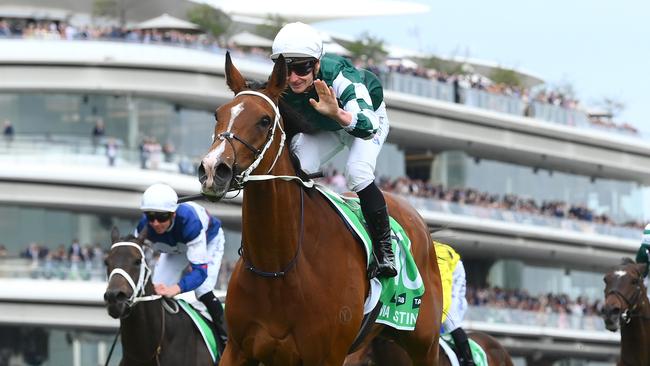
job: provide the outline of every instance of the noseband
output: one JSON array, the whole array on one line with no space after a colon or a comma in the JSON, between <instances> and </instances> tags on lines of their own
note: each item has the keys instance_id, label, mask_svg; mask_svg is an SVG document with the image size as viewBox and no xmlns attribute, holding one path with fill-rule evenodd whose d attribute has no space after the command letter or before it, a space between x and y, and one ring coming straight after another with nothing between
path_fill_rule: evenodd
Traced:
<instances>
[{"instance_id":1,"label":"noseband","mask_svg":"<svg viewBox=\"0 0 650 366\"><path fill-rule=\"evenodd\" d=\"M121 268L114 268L108 276L108 283L114 275L119 275L126 279L133 291L133 292L127 301L127 305L131 306L138 302L156 300L160 298L160 295L156 295L144 296L145 288L144 288L151 274L151 269L147 266L143 249L140 245L130 242L119 242L111 245L111 250L117 247L128 246L138 249L141 256L141 261L138 280L137 284L130 275L130 274Z\"/></svg>"},{"instance_id":2,"label":"noseband","mask_svg":"<svg viewBox=\"0 0 650 366\"><path fill-rule=\"evenodd\" d=\"M268 131L266 141L261 149L255 147L250 143L231 132L220 133L216 137L222 140L226 140L231 146L233 150L234 156L233 172L236 172L237 162L236 150L234 149L233 140L240 142L254 154L255 159L251 165L240 174L233 176L234 184L231 184L229 191L238 190L242 189L244 185L250 178L251 173L260 163L263 159L265 154L271 145L273 141L276 129L279 128L281 132L280 146L274 160L266 174L271 172L282 152L285 143L286 135L284 130L280 124L280 113L277 105L267 96L260 92L247 90L242 91L235 95L235 99L241 95L253 95L264 99L272 108L275 114L273 125Z\"/></svg>"}]
</instances>

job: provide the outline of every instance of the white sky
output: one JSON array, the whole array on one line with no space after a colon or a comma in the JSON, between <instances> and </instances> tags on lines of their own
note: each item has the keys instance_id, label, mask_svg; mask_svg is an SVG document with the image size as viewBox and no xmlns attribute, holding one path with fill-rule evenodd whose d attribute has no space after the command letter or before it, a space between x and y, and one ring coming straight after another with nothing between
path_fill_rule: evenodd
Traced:
<instances>
[{"instance_id":1,"label":"white sky","mask_svg":"<svg viewBox=\"0 0 650 366\"><path fill-rule=\"evenodd\" d=\"M593 106L606 97L621 101L627 106L617 121L628 121L650 137L650 119L647 112L648 89L650 85L648 66L650 62L650 2L642 0L574 0L570 1L472 0L459 1L421 0L409 0L430 5L430 13L402 16L363 18L315 23L316 27L327 31L359 36L364 30L388 43L429 52L442 56L464 56L491 61L529 71L546 80L550 85L571 84L583 105Z\"/></svg>"}]
</instances>

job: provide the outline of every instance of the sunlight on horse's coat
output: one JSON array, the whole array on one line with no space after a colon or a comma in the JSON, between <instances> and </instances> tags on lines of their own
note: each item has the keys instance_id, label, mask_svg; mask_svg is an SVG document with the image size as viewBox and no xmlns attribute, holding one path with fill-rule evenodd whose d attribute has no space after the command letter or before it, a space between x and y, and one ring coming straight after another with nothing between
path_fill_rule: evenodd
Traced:
<instances>
[{"instance_id":1,"label":"sunlight on horse's coat","mask_svg":"<svg viewBox=\"0 0 650 366\"><path fill-rule=\"evenodd\" d=\"M626 275L627 274L626 271L620 270L616 271L613 274L618 277L622 277Z\"/></svg>"},{"instance_id":2,"label":"sunlight on horse's coat","mask_svg":"<svg viewBox=\"0 0 650 366\"><path fill-rule=\"evenodd\" d=\"M243 103L239 103L231 108L231 113L230 120L228 125L227 132L231 132L231 129L234 122L238 115L243 111L244 107L243 108Z\"/></svg>"}]
</instances>

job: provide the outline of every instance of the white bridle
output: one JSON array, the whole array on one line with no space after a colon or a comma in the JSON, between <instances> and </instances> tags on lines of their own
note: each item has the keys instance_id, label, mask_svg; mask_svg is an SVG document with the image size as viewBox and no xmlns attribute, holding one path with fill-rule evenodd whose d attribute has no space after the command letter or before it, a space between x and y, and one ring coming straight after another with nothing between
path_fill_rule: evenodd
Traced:
<instances>
[{"instance_id":1,"label":"white bridle","mask_svg":"<svg viewBox=\"0 0 650 366\"><path fill-rule=\"evenodd\" d=\"M114 275L119 275L125 278L133 290L131 297L127 300L130 305L132 305L138 302L156 300L160 298L160 295L154 295L144 296L144 287L148 280L152 272L147 265L144 252L140 245L130 242L119 242L111 245L111 250L117 247L128 246L138 249L141 255L141 261L138 281L136 284L131 276L126 271L121 268L114 268L108 276L108 283Z\"/></svg>"},{"instance_id":2,"label":"white bridle","mask_svg":"<svg viewBox=\"0 0 650 366\"><path fill-rule=\"evenodd\" d=\"M235 96L235 98L241 95L254 95L263 98L266 102L270 104L275 114L273 125L271 132L266 142L256 160L245 170L237 176L238 181L242 183L242 184L248 181L258 181L275 179L292 180L297 180L305 186L309 188L313 186L313 181L304 181L300 178L295 176L281 176L269 175L269 174L277 162L285 146L286 134L280 123L280 114L278 106L266 95L260 92L249 90L239 92ZM266 152L272 143L273 142L276 128L279 128L281 132L280 146L272 164L265 175L251 175L251 173L260 163L263 159ZM226 138L222 136L221 139Z\"/></svg>"},{"instance_id":3,"label":"white bridle","mask_svg":"<svg viewBox=\"0 0 650 366\"><path fill-rule=\"evenodd\" d=\"M275 114L273 125L270 135L256 160L245 170L238 176L241 182L243 183L249 180L250 174L260 163L264 157L265 154L273 142L276 128L279 128L281 132L280 146L273 162L267 173L268 174L273 169L281 154L285 144L286 134L280 123L280 114L278 106L266 95L260 92L247 90L238 93L235 98L241 95L254 95L263 98L272 108Z\"/></svg>"}]
</instances>

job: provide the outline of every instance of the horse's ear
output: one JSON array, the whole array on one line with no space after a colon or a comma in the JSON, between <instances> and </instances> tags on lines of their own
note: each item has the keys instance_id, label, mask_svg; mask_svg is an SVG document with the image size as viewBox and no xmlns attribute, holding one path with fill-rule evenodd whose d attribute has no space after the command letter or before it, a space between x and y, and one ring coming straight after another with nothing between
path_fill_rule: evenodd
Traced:
<instances>
[{"instance_id":1,"label":"horse's ear","mask_svg":"<svg viewBox=\"0 0 650 366\"><path fill-rule=\"evenodd\" d=\"M138 235L138 237L136 239L136 243L142 246L147 237L148 233L148 228L146 225L140 232Z\"/></svg>"},{"instance_id":2,"label":"horse's ear","mask_svg":"<svg viewBox=\"0 0 650 366\"><path fill-rule=\"evenodd\" d=\"M120 236L119 229L115 226L114 225L111 231L111 241L112 243L116 243L119 242L120 238Z\"/></svg>"},{"instance_id":3,"label":"horse's ear","mask_svg":"<svg viewBox=\"0 0 650 366\"><path fill-rule=\"evenodd\" d=\"M244 78L232 62L229 51L226 53L225 70L226 82L230 89L236 94L245 89L246 85L246 82Z\"/></svg>"},{"instance_id":4,"label":"horse's ear","mask_svg":"<svg viewBox=\"0 0 650 366\"><path fill-rule=\"evenodd\" d=\"M267 84L266 93L273 99L277 99L284 90L285 90L287 82L287 70L286 61L283 55L280 55L276 61L271 75Z\"/></svg>"}]
</instances>

